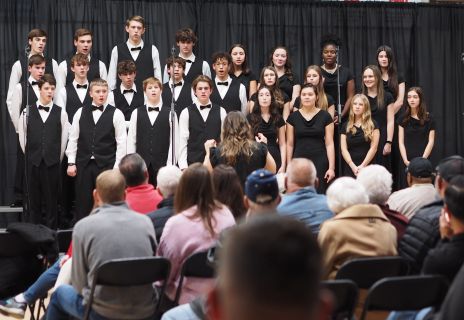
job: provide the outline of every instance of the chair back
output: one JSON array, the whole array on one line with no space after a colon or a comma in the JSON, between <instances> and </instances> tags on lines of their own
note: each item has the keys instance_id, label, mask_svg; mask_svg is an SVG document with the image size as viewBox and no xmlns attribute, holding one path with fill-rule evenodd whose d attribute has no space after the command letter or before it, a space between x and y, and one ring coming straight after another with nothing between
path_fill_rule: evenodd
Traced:
<instances>
[{"instance_id":1,"label":"chair back","mask_svg":"<svg viewBox=\"0 0 464 320\"><path fill-rule=\"evenodd\" d=\"M66 253L72 240L72 229L68 229L64 230L58 230L57 233L58 248L60 253Z\"/></svg>"},{"instance_id":2,"label":"chair back","mask_svg":"<svg viewBox=\"0 0 464 320\"><path fill-rule=\"evenodd\" d=\"M365 319L367 312L376 310L389 311L419 310L426 307L433 307L438 308L445 298L448 288L448 280L442 276L436 275L419 275L417 276L390 277L380 280L373 285L368 292L360 320Z\"/></svg>"},{"instance_id":3,"label":"chair back","mask_svg":"<svg viewBox=\"0 0 464 320\"><path fill-rule=\"evenodd\" d=\"M355 309L358 297L358 289L357 285L353 281L344 279L342 280L330 280L322 282L322 288L329 290L332 294L335 300L334 310L332 315L332 319L336 320L345 319L351 320Z\"/></svg>"},{"instance_id":4,"label":"chair back","mask_svg":"<svg viewBox=\"0 0 464 320\"><path fill-rule=\"evenodd\" d=\"M355 258L344 263L336 274L336 279L349 279L355 282L360 289L368 289L376 282L381 279L386 277L403 276L408 274L409 268L407 261L403 258L399 256L386 256L384 257L377 257Z\"/></svg>"},{"instance_id":5,"label":"chair back","mask_svg":"<svg viewBox=\"0 0 464 320\"><path fill-rule=\"evenodd\" d=\"M32 253L37 250L37 247L31 245L22 237L18 234L6 231L7 230L0 230L0 257L10 257L19 256Z\"/></svg>"}]
</instances>

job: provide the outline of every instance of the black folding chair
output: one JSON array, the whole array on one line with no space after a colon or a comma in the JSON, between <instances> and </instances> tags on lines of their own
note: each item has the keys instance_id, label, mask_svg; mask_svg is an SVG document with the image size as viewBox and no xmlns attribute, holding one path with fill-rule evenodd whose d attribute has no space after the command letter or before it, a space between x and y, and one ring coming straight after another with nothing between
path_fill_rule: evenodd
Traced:
<instances>
[{"instance_id":1,"label":"black folding chair","mask_svg":"<svg viewBox=\"0 0 464 320\"><path fill-rule=\"evenodd\" d=\"M153 283L158 281L162 281L161 289L158 295L158 300L156 304L155 313L158 311L170 273L171 264L166 258L158 257L142 257L138 258L127 258L110 260L101 265L96 271L92 282L89 300L87 304L84 316L84 320L88 320L93 302L95 289L97 285L108 286L116 286L120 287L139 286Z\"/></svg>"},{"instance_id":2,"label":"black folding chair","mask_svg":"<svg viewBox=\"0 0 464 320\"><path fill-rule=\"evenodd\" d=\"M175 297L174 302L178 305L182 289L184 277L211 278L215 277L214 276L214 269L210 261L212 257L208 258L208 254L211 250L195 253L188 257L183 264Z\"/></svg>"},{"instance_id":3,"label":"black folding chair","mask_svg":"<svg viewBox=\"0 0 464 320\"><path fill-rule=\"evenodd\" d=\"M409 268L407 261L403 258L399 256L385 256L383 257L377 257L355 258L344 263L336 274L336 279L348 279L353 281L357 284L358 288L367 289L371 287L374 283L383 278L397 276L404 276L408 274Z\"/></svg>"},{"instance_id":4,"label":"black folding chair","mask_svg":"<svg viewBox=\"0 0 464 320\"><path fill-rule=\"evenodd\" d=\"M71 229L65 229L61 230L57 230L57 234L58 248L60 253L66 253L72 240L72 234L73 230Z\"/></svg>"},{"instance_id":5,"label":"black folding chair","mask_svg":"<svg viewBox=\"0 0 464 320\"><path fill-rule=\"evenodd\" d=\"M376 282L370 289L367 296L360 319L363 320L369 311L395 311L418 310L428 307L439 308L445 297L448 289L448 280L442 276L434 275L420 275L418 276L390 277Z\"/></svg>"},{"instance_id":6,"label":"black folding chair","mask_svg":"<svg viewBox=\"0 0 464 320\"><path fill-rule=\"evenodd\" d=\"M335 303L334 310L332 316L332 320L339 320L344 319L351 320L355 309L358 297L358 287L353 281L349 280L328 280L321 283L322 288L329 290L332 294L335 299Z\"/></svg>"}]
</instances>

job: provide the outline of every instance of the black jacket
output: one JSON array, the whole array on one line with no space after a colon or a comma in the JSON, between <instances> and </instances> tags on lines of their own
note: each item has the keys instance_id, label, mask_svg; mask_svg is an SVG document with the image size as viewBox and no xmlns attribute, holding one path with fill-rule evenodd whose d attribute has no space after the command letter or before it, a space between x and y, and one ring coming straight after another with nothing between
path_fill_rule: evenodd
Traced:
<instances>
[{"instance_id":1,"label":"black jacket","mask_svg":"<svg viewBox=\"0 0 464 320\"><path fill-rule=\"evenodd\" d=\"M174 196L163 199L158 205L158 209L146 215L151 219L155 229L155 233L158 244L159 242L165 225L167 221L173 214L174 208L173 209L174 203Z\"/></svg>"}]
</instances>

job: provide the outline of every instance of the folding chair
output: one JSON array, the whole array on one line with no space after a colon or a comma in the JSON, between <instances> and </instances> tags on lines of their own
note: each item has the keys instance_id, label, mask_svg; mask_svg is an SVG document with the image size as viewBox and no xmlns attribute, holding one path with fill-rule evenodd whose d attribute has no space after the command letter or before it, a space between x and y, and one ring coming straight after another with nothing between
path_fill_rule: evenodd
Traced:
<instances>
[{"instance_id":1,"label":"folding chair","mask_svg":"<svg viewBox=\"0 0 464 320\"><path fill-rule=\"evenodd\" d=\"M334 311L332 315L332 320L339 320L344 319L351 320L355 309L358 297L358 287L353 281L349 280L328 280L321 283L322 288L329 290L332 294L335 299Z\"/></svg>"},{"instance_id":2,"label":"folding chair","mask_svg":"<svg viewBox=\"0 0 464 320\"><path fill-rule=\"evenodd\" d=\"M195 253L188 257L183 264L175 297L174 301L176 305L179 303L180 295L181 295L184 278L185 277L209 278L213 278L215 271L210 261L212 257L208 258L208 254L211 250L206 251Z\"/></svg>"},{"instance_id":3,"label":"folding chair","mask_svg":"<svg viewBox=\"0 0 464 320\"><path fill-rule=\"evenodd\" d=\"M88 320L93 302L95 289L97 285L108 286L139 286L153 283L158 281L162 281L161 289L158 295L159 298L156 305L155 314L158 310L163 296L167 280L170 274L171 263L167 259L160 257L141 257L139 258L127 258L110 260L102 264L96 271L92 282L90 294L83 319Z\"/></svg>"},{"instance_id":4,"label":"folding chair","mask_svg":"<svg viewBox=\"0 0 464 320\"><path fill-rule=\"evenodd\" d=\"M71 229L66 229L62 230L57 230L57 237L59 252L62 253L66 253L72 240L72 234L73 230Z\"/></svg>"},{"instance_id":5,"label":"folding chair","mask_svg":"<svg viewBox=\"0 0 464 320\"><path fill-rule=\"evenodd\" d=\"M395 311L418 310L428 307L438 308L445 298L448 288L448 280L442 276L434 275L420 275L418 276L390 277L378 281L369 289L360 319L364 320L368 311L382 310L383 311Z\"/></svg>"}]
</instances>

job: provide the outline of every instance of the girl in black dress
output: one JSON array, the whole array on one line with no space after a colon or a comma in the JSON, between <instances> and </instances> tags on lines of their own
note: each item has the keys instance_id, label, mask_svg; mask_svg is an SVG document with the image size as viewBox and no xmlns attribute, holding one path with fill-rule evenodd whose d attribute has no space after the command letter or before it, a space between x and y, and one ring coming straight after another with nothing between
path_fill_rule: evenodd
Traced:
<instances>
[{"instance_id":1,"label":"girl in black dress","mask_svg":"<svg viewBox=\"0 0 464 320\"><path fill-rule=\"evenodd\" d=\"M398 74L397 67L394 54L392 50L389 46L383 45L377 49L377 63L382 75L382 81L385 91L390 93L395 100L394 104L395 114L400 110L403 105L404 101L405 87L405 81L402 75Z\"/></svg>"},{"instance_id":2,"label":"girl in black dress","mask_svg":"<svg viewBox=\"0 0 464 320\"><path fill-rule=\"evenodd\" d=\"M316 104L318 97L317 87L310 84L306 84L302 86L301 95L301 108L290 115L287 121L287 164L294 158L306 158L313 161L317 171L317 176L319 180L318 193L324 193L328 184L335 176L335 155L333 139L334 126L332 118L327 111L319 109Z\"/></svg>"},{"instance_id":3,"label":"girl in black dress","mask_svg":"<svg viewBox=\"0 0 464 320\"><path fill-rule=\"evenodd\" d=\"M290 113L290 99L279 87L279 82L276 69L273 67L268 66L263 68L261 72L260 77L259 85L261 86L265 85L270 89L275 102L276 102L278 107L279 112L283 117L285 121ZM248 105L248 109L250 113L252 112L254 105L257 101L257 94L253 94L250 98Z\"/></svg>"},{"instance_id":4,"label":"girl in black dress","mask_svg":"<svg viewBox=\"0 0 464 320\"><path fill-rule=\"evenodd\" d=\"M334 98L336 106L338 103L337 70L339 71L340 87L340 102L342 110L342 118L348 114L350 99L355 95L355 82L351 71L347 68L337 63L338 49L340 45L340 39L334 35L325 35L321 41L322 61L323 63L321 67L324 80L324 87L326 93Z\"/></svg>"},{"instance_id":5,"label":"girl in black dress","mask_svg":"<svg viewBox=\"0 0 464 320\"><path fill-rule=\"evenodd\" d=\"M343 172L344 175L353 177L357 176L360 170L370 164L376 153L379 140L379 130L377 124L372 120L369 102L367 97L362 94L356 94L351 100L348 122L343 125L341 133L341 150L344 161Z\"/></svg>"},{"instance_id":6,"label":"girl in black dress","mask_svg":"<svg viewBox=\"0 0 464 320\"><path fill-rule=\"evenodd\" d=\"M301 86L300 86L298 78L292 70L292 65L290 60L289 53L287 48L283 46L277 46L272 52L269 58L269 66L273 66L276 70L278 75L279 81L279 88L291 99L290 106L292 108L294 104L295 99L300 95Z\"/></svg>"},{"instance_id":7,"label":"girl in black dress","mask_svg":"<svg viewBox=\"0 0 464 320\"><path fill-rule=\"evenodd\" d=\"M316 65L310 65L305 72L305 84L309 83L317 87L318 93L317 107L322 110L328 111L333 119L335 115L335 102L333 98L329 95L325 93L323 84L324 80L322 74L321 68ZM300 96L295 101L294 107L294 111L300 107L301 103Z\"/></svg>"},{"instance_id":8,"label":"girl in black dress","mask_svg":"<svg viewBox=\"0 0 464 320\"><path fill-rule=\"evenodd\" d=\"M405 166L408 166L411 159L418 157L429 158L434 145L435 135L435 124L431 116L427 111L422 89L419 87L411 87L407 93L407 104L405 113L399 124L399 145L402 159Z\"/></svg>"},{"instance_id":9,"label":"girl in black dress","mask_svg":"<svg viewBox=\"0 0 464 320\"><path fill-rule=\"evenodd\" d=\"M255 136L258 137L262 135L266 136L268 149L275 161L278 173L284 173L286 168L286 147L285 122L279 112L276 104L269 88L265 86L260 86L257 94L258 100L256 104L254 105L253 110L247 117Z\"/></svg>"},{"instance_id":10,"label":"girl in black dress","mask_svg":"<svg viewBox=\"0 0 464 320\"><path fill-rule=\"evenodd\" d=\"M229 73L231 77L237 79L245 86L248 100L257 90L257 80L255 75L248 66L246 51L245 46L241 44L235 44L230 48L229 53L232 58L232 64Z\"/></svg>"},{"instance_id":11,"label":"girl in black dress","mask_svg":"<svg viewBox=\"0 0 464 320\"><path fill-rule=\"evenodd\" d=\"M363 94L367 96L369 103L373 120L377 121L380 131L379 143L374 163L382 165L391 171L391 157L390 159L391 148L394 131L394 108L393 106L394 100L390 93L384 91L380 70L376 65L370 65L364 68L362 76L363 86Z\"/></svg>"}]
</instances>

